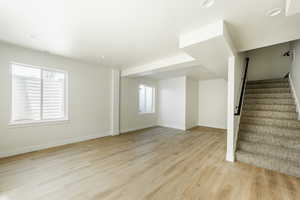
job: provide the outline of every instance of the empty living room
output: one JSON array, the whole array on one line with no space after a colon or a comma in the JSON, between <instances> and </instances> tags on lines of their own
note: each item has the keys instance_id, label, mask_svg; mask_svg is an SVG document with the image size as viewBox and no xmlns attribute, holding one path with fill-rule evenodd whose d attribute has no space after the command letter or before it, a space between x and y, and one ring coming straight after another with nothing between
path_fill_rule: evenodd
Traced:
<instances>
[{"instance_id":1,"label":"empty living room","mask_svg":"<svg viewBox=\"0 0 300 200\"><path fill-rule=\"evenodd\" d=\"M125 0L0 0L0 200L300 200L300 4L299 0Z\"/></svg>"}]
</instances>

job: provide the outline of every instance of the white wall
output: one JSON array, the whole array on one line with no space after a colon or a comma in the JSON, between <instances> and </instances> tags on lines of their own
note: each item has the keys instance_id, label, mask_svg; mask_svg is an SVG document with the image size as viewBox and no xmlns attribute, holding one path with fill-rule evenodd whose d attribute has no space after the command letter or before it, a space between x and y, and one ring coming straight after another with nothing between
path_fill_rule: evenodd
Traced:
<instances>
[{"instance_id":1,"label":"white wall","mask_svg":"<svg viewBox=\"0 0 300 200\"><path fill-rule=\"evenodd\" d=\"M227 149L226 160L231 161L233 162L235 159L235 155L234 155L238 136L240 120L240 114L239 116L235 116L235 109L239 104L240 97L242 88L242 84L246 61L246 57L244 53L238 53L234 56L230 57L228 61L228 90L227 125Z\"/></svg>"},{"instance_id":2,"label":"white wall","mask_svg":"<svg viewBox=\"0 0 300 200\"><path fill-rule=\"evenodd\" d=\"M215 79L209 80L199 81L199 123L198 121L199 126L204 126L218 128L227 129L227 81L223 79Z\"/></svg>"},{"instance_id":3,"label":"white wall","mask_svg":"<svg viewBox=\"0 0 300 200\"><path fill-rule=\"evenodd\" d=\"M235 158L235 144L234 146L236 134L235 129L235 117L234 113L235 103L235 91L236 83L240 81L235 79L236 75L236 65L237 57L236 55L228 58L228 75L227 92L228 90L227 99L227 132L226 159L227 161L234 162Z\"/></svg>"},{"instance_id":4,"label":"white wall","mask_svg":"<svg viewBox=\"0 0 300 200\"><path fill-rule=\"evenodd\" d=\"M293 59L291 67L291 71L290 76L294 90L294 94L297 105L298 115L299 115L298 118L300 120L300 99L300 40L297 41L292 43L291 49L293 50Z\"/></svg>"},{"instance_id":5,"label":"white wall","mask_svg":"<svg viewBox=\"0 0 300 200\"><path fill-rule=\"evenodd\" d=\"M7 44L0 43L0 100L0 156L6 156L25 152L62 144L93 138L110 135L111 129L111 84L112 70L98 66L79 62L74 60L52 55ZM24 127L12 127L8 125L10 117L10 85L9 66L11 61L21 63L65 70L69 72L69 121L66 123L62 123L43 125L35 125Z\"/></svg>"},{"instance_id":6,"label":"white wall","mask_svg":"<svg viewBox=\"0 0 300 200\"><path fill-rule=\"evenodd\" d=\"M195 80L189 77L187 77L186 80L186 129L188 129L198 126L198 109L199 103L198 99L199 95L198 94L199 90L198 85L199 87L198 80Z\"/></svg>"},{"instance_id":7,"label":"white wall","mask_svg":"<svg viewBox=\"0 0 300 200\"><path fill-rule=\"evenodd\" d=\"M234 110L235 112L235 108L238 107L241 93L242 88L242 84L246 62L246 58L245 54L241 53L238 53L234 58L234 99ZM239 129L240 120L240 116L234 116L234 129L235 139L236 141Z\"/></svg>"},{"instance_id":8,"label":"white wall","mask_svg":"<svg viewBox=\"0 0 300 200\"><path fill-rule=\"evenodd\" d=\"M258 49L247 52L247 56L250 57L250 62L248 70L248 80L261 80L266 79L283 78L290 70L291 61L289 57L284 57L283 54L284 53L290 50L290 46L289 43L282 43L284 44L280 44L268 47Z\"/></svg>"},{"instance_id":9,"label":"white wall","mask_svg":"<svg viewBox=\"0 0 300 200\"><path fill-rule=\"evenodd\" d=\"M156 126L157 124L158 115L157 98L158 100L157 93L157 81L148 79L140 78L131 78L121 77L121 102L120 121L121 133L123 133L135 130ZM145 84L156 88L156 101L155 103L156 107L154 114L145 113L147 114L140 114L138 106L138 93L140 84Z\"/></svg>"},{"instance_id":10,"label":"white wall","mask_svg":"<svg viewBox=\"0 0 300 200\"><path fill-rule=\"evenodd\" d=\"M112 78L111 82L112 86L112 98L111 115L111 125L112 135L116 135L120 134L120 70L119 70L116 69L112 70Z\"/></svg>"},{"instance_id":11,"label":"white wall","mask_svg":"<svg viewBox=\"0 0 300 200\"><path fill-rule=\"evenodd\" d=\"M185 97L186 91L186 77L178 77L180 78L175 78L164 80L159 81L158 85L159 85L159 112L158 125L168 127L184 130L186 129L185 109L186 95Z\"/></svg>"}]
</instances>

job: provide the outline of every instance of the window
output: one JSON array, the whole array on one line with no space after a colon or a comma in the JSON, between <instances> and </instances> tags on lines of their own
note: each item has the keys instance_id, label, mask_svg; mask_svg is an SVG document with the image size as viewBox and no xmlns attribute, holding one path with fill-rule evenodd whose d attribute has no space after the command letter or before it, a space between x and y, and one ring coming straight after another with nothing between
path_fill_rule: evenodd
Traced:
<instances>
[{"instance_id":1,"label":"window","mask_svg":"<svg viewBox=\"0 0 300 200\"><path fill-rule=\"evenodd\" d=\"M66 102L67 96L66 86L67 80L67 74L61 71L28 66L19 64L12 64L11 67L12 92L11 121L12 124L38 122L67 120L66 110L67 106Z\"/></svg>"},{"instance_id":2,"label":"window","mask_svg":"<svg viewBox=\"0 0 300 200\"><path fill-rule=\"evenodd\" d=\"M155 88L144 85L140 85L139 88L139 112L142 113L154 113L155 111Z\"/></svg>"}]
</instances>

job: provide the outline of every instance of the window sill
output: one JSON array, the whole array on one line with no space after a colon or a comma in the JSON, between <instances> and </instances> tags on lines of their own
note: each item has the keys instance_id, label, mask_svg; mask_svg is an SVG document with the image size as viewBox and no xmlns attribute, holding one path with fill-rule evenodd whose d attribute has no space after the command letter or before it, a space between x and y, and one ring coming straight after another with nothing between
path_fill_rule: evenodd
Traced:
<instances>
[{"instance_id":1,"label":"window sill","mask_svg":"<svg viewBox=\"0 0 300 200\"><path fill-rule=\"evenodd\" d=\"M69 120L67 119L61 119L57 120L51 120L35 121L19 122L11 122L7 125L11 128L15 128L30 127L46 126L53 125L59 125L68 124L69 122Z\"/></svg>"}]
</instances>

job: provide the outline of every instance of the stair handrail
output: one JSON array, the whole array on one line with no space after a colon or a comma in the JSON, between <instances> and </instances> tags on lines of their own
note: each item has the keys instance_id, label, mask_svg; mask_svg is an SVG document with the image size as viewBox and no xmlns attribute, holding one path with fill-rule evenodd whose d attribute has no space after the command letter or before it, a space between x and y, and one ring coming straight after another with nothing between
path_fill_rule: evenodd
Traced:
<instances>
[{"instance_id":1,"label":"stair handrail","mask_svg":"<svg viewBox=\"0 0 300 200\"><path fill-rule=\"evenodd\" d=\"M240 94L239 103L237 107L236 105L236 111L234 115L237 116L239 116L241 114L241 110L242 106L243 98L245 90L246 82L247 78L247 74L249 62L250 58L248 56L246 59L246 64L244 74L242 85L242 89Z\"/></svg>"}]
</instances>

